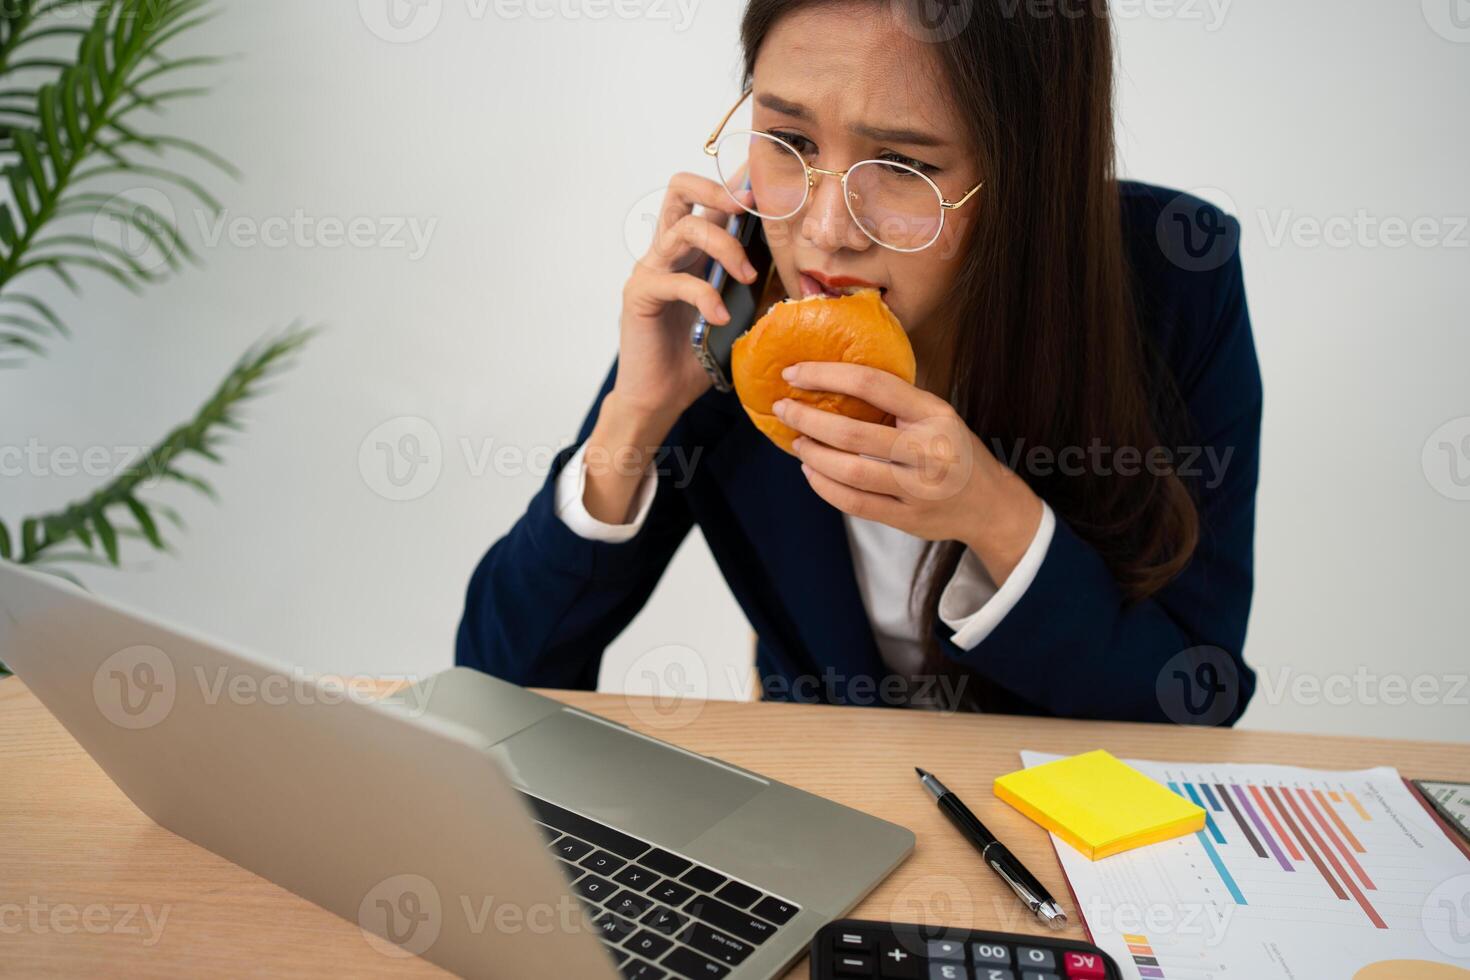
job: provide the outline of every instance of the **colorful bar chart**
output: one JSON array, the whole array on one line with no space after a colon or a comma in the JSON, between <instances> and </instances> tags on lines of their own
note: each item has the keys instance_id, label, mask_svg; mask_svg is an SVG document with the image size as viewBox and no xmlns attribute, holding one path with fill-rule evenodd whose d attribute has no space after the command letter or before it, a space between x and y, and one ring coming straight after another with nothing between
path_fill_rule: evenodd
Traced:
<instances>
[{"instance_id":1,"label":"colorful bar chart","mask_svg":"<svg viewBox=\"0 0 1470 980\"><path fill-rule=\"evenodd\" d=\"M1350 819L1367 819L1366 812L1350 793L1339 794L1318 788L1168 781L1169 789L1206 809L1206 828L1195 835L1232 898L1240 906L1250 902L1216 848L1238 838L1260 859L1273 861L1283 872L1296 873L1298 863L1315 870L1340 900L1356 902L1375 928L1388 928L1365 894L1376 889L1357 857L1365 851L1341 811L1346 810Z\"/></svg>"},{"instance_id":2,"label":"colorful bar chart","mask_svg":"<svg viewBox=\"0 0 1470 980\"><path fill-rule=\"evenodd\" d=\"M1430 895L1450 877L1470 874L1470 863L1394 770L1386 769L1336 773L1280 765L1188 764L1124 761L1206 811L1206 826L1197 832L1093 861L1052 838L1093 941L1114 956L1128 980L1296 980L1310 976L1354 976L1363 966L1410 960L1442 961L1444 945L1457 941L1452 915L1426 912ZM1027 765L1038 765L1056 757L1040 753L1022 753Z\"/></svg>"}]
</instances>

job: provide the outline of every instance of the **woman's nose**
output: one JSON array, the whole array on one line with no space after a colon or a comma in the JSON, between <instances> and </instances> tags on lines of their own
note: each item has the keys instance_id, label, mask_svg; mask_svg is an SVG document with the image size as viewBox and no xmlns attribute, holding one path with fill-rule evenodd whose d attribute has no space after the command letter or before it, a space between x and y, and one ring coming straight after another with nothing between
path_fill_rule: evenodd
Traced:
<instances>
[{"instance_id":1,"label":"woman's nose","mask_svg":"<svg viewBox=\"0 0 1470 980\"><path fill-rule=\"evenodd\" d=\"M825 251L836 251L844 248L861 250L873 243L854 221L844 199L845 192L842 178L824 174L813 174L816 184L812 187L801 217L801 230L803 237Z\"/></svg>"}]
</instances>

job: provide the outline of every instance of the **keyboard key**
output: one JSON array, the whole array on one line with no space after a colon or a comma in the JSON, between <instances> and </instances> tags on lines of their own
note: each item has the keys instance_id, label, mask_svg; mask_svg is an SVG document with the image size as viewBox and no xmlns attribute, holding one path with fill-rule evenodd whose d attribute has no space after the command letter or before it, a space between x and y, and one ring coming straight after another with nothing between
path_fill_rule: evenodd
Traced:
<instances>
[{"instance_id":1,"label":"keyboard key","mask_svg":"<svg viewBox=\"0 0 1470 980\"><path fill-rule=\"evenodd\" d=\"M613 880L633 890L641 892L646 891L662 878L640 865L631 863L613 876Z\"/></svg>"},{"instance_id":2,"label":"keyboard key","mask_svg":"<svg viewBox=\"0 0 1470 980\"><path fill-rule=\"evenodd\" d=\"M911 950L893 941L886 941L881 944L878 958L880 976L886 980L923 980L922 959Z\"/></svg>"},{"instance_id":3,"label":"keyboard key","mask_svg":"<svg viewBox=\"0 0 1470 980\"><path fill-rule=\"evenodd\" d=\"M959 961L931 961L929 965L929 980L968 980L964 961Z\"/></svg>"},{"instance_id":4,"label":"keyboard key","mask_svg":"<svg viewBox=\"0 0 1470 980\"><path fill-rule=\"evenodd\" d=\"M552 841L561 836L561 832L536 821L537 828L545 835L548 842Z\"/></svg>"},{"instance_id":5,"label":"keyboard key","mask_svg":"<svg viewBox=\"0 0 1470 980\"><path fill-rule=\"evenodd\" d=\"M605 903L610 910L635 919L645 914L655 904L648 899L628 890L624 889Z\"/></svg>"},{"instance_id":6,"label":"keyboard key","mask_svg":"<svg viewBox=\"0 0 1470 980\"><path fill-rule=\"evenodd\" d=\"M656 960L674 944L669 940L644 928L625 943L625 947L638 955L646 957L651 960Z\"/></svg>"},{"instance_id":7,"label":"keyboard key","mask_svg":"<svg viewBox=\"0 0 1470 980\"><path fill-rule=\"evenodd\" d=\"M612 955L615 966L621 967L632 955L612 947L608 947L608 952Z\"/></svg>"},{"instance_id":8,"label":"keyboard key","mask_svg":"<svg viewBox=\"0 0 1470 980\"><path fill-rule=\"evenodd\" d=\"M594 920L594 925L606 941L614 943L619 942L636 932L637 928L635 924L622 917L609 912L605 912Z\"/></svg>"},{"instance_id":9,"label":"keyboard key","mask_svg":"<svg viewBox=\"0 0 1470 980\"><path fill-rule=\"evenodd\" d=\"M522 796L533 809L538 821L612 852L626 859L636 858L648 851L650 846L646 843L598 822L572 812L523 792Z\"/></svg>"},{"instance_id":10,"label":"keyboard key","mask_svg":"<svg viewBox=\"0 0 1470 980\"><path fill-rule=\"evenodd\" d=\"M1052 950L1032 947L1020 947L1017 951L1017 962L1022 969L1037 970L1054 970L1056 966L1056 960Z\"/></svg>"},{"instance_id":11,"label":"keyboard key","mask_svg":"<svg viewBox=\"0 0 1470 980\"><path fill-rule=\"evenodd\" d=\"M578 862L580 866L594 872L605 875L611 875L622 867L626 862L605 850L596 850Z\"/></svg>"},{"instance_id":12,"label":"keyboard key","mask_svg":"<svg viewBox=\"0 0 1470 980\"><path fill-rule=\"evenodd\" d=\"M676 877L692 866L692 862L660 848L654 848L640 858L641 863L659 873L667 876Z\"/></svg>"},{"instance_id":13,"label":"keyboard key","mask_svg":"<svg viewBox=\"0 0 1470 980\"><path fill-rule=\"evenodd\" d=\"M972 949L972 956L977 967L983 965L1009 966L1012 961L1010 948L1002 943L974 943Z\"/></svg>"},{"instance_id":14,"label":"keyboard key","mask_svg":"<svg viewBox=\"0 0 1470 980\"><path fill-rule=\"evenodd\" d=\"M652 897L671 906L676 907L680 906L695 893L693 889L672 880L664 879L652 888L648 893Z\"/></svg>"},{"instance_id":15,"label":"keyboard key","mask_svg":"<svg viewBox=\"0 0 1470 980\"><path fill-rule=\"evenodd\" d=\"M593 850L592 845L570 836L562 836L548 845L549 849L559 857L567 861L576 862L588 854Z\"/></svg>"},{"instance_id":16,"label":"keyboard key","mask_svg":"<svg viewBox=\"0 0 1470 980\"><path fill-rule=\"evenodd\" d=\"M1016 975L1011 969L1004 967L995 967L978 964L975 968L975 980L1016 980ZM1035 974L1027 974L1031 976L1038 976Z\"/></svg>"},{"instance_id":17,"label":"keyboard key","mask_svg":"<svg viewBox=\"0 0 1470 980\"><path fill-rule=\"evenodd\" d=\"M845 930L837 933L833 940L835 950L842 952L871 952L873 948L873 940L867 933L860 931L849 931Z\"/></svg>"},{"instance_id":18,"label":"keyboard key","mask_svg":"<svg viewBox=\"0 0 1470 980\"><path fill-rule=\"evenodd\" d=\"M834 960L834 973L840 977L856 977L867 978L872 977L874 964L870 955L858 953L839 953Z\"/></svg>"},{"instance_id":19,"label":"keyboard key","mask_svg":"<svg viewBox=\"0 0 1470 980\"><path fill-rule=\"evenodd\" d=\"M730 972L730 968L683 947L677 947L661 961L661 965L674 971L683 977L693 980L724 977Z\"/></svg>"},{"instance_id":20,"label":"keyboard key","mask_svg":"<svg viewBox=\"0 0 1470 980\"><path fill-rule=\"evenodd\" d=\"M1028 970L1022 973L1021 980L1064 980L1059 975L1051 972L1040 972Z\"/></svg>"},{"instance_id":21,"label":"keyboard key","mask_svg":"<svg viewBox=\"0 0 1470 980\"><path fill-rule=\"evenodd\" d=\"M1107 975L1106 967L1100 954L1070 951L1063 954L1063 963L1067 977L1071 980L1105 980Z\"/></svg>"},{"instance_id":22,"label":"keyboard key","mask_svg":"<svg viewBox=\"0 0 1470 980\"><path fill-rule=\"evenodd\" d=\"M708 868L696 865L681 876L681 880L702 891L712 892L727 880L725 876Z\"/></svg>"},{"instance_id":23,"label":"keyboard key","mask_svg":"<svg viewBox=\"0 0 1470 980\"><path fill-rule=\"evenodd\" d=\"M775 926L714 898L700 895L691 900L684 908L685 912L723 931L756 944L762 943L775 932ZM959 955L963 960L963 950Z\"/></svg>"},{"instance_id":24,"label":"keyboard key","mask_svg":"<svg viewBox=\"0 0 1470 980\"><path fill-rule=\"evenodd\" d=\"M715 893L717 897L741 909L749 908L761 895L758 890L739 882L733 880L728 882Z\"/></svg>"},{"instance_id":25,"label":"keyboard key","mask_svg":"<svg viewBox=\"0 0 1470 980\"><path fill-rule=\"evenodd\" d=\"M595 874L588 873L572 884L573 889L584 898L594 903L599 904L612 895L616 893L617 887L611 882Z\"/></svg>"},{"instance_id":26,"label":"keyboard key","mask_svg":"<svg viewBox=\"0 0 1470 980\"><path fill-rule=\"evenodd\" d=\"M662 906L656 906L647 913L640 921L645 925L666 935L675 935L690 919Z\"/></svg>"},{"instance_id":27,"label":"keyboard key","mask_svg":"<svg viewBox=\"0 0 1470 980\"><path fill-rule=\"evenodd\" d=\"M621 966L622 975L629 980L661 980L668 975L665 971L650 964L634 958Z\"/></svg>"},{"instance_id":28,"label":"keyboard key","mask_svg":"<svg viewBox=\"0 0 1470 980\"><path fill-rule=\"evenodd\" d=\"M766 896L751 909L756 915L782 926L800 911L799 907L771 896Z\"/></svg>"},{"instance_id":29,"label":"keyboard key","mask_svg":"<svg viewBox=\"0 0 1470 980\"><path fill-rule=\"evenodd\" d=\"M754 950L755 946L715 930L701 923L695 922L677 938L714 959L732 966L737 966L747 958Z\"/></svg>"},{"instance_id":30,"label":"keyboard key","mask_svg":"<svg viewBox=\"0 0 1470 980\"><path fill-rule=\"evenodd\" d=\"M569 882L576 880L586 872L582 869L563 861L556 861L567 877Z\"/></svg>"}]
</instances>

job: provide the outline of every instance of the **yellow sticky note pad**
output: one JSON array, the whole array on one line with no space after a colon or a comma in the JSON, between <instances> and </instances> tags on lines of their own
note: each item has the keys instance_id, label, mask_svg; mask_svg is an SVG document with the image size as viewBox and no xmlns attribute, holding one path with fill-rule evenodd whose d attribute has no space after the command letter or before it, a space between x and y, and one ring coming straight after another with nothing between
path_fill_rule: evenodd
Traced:
<instances>
[{"instance_id":1,"label":"yellow sticky note pad","mask_svg":"<svg viewBox=\"0 0 1470 980\"><path fill-rule=\"evenodd\" d=\"M1137 847L1200 831L1206 823L1206 811L1101 749L1003 775L994 780L995 795L1093 860Z\"/></svg>"}]
</instances>

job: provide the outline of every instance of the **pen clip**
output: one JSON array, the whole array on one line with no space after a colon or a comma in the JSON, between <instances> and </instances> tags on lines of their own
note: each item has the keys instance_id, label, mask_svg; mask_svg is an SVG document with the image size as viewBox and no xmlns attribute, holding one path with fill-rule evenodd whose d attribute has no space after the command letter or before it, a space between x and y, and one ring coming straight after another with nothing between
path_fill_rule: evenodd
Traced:
<instances>
[{"instance_id":1,"label":"pen clip","mask_svg":"<svg viewBox=\"0 0 1470 980\"><path fill-rule=\"evenodd\" d=\"M1004 880L1033 914L1039 909L1043 902L1040 896L1033 894L1030 889L1011 874L1002 862L987 857L987 861L995 872Z\"/></svg>"}]
</instances>

